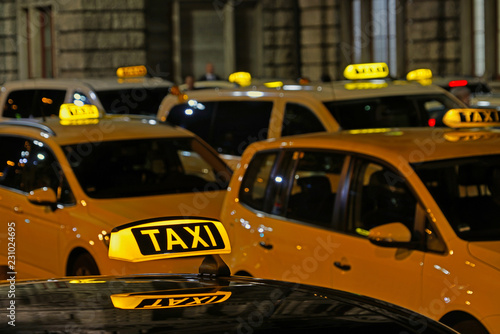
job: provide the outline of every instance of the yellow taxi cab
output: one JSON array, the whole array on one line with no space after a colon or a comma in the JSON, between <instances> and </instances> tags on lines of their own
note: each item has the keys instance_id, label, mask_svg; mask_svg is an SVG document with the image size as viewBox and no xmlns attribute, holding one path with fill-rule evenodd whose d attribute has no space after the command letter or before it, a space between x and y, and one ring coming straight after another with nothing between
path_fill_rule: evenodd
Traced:
<instances>
[{"instance_id":1,"label":"yellow taxi cab","mask_svg":"<svg viewBox=\"0 0 500 334\"><path fill-rule=\"evenodd\" d=\"M434 125L429 116L431 112L466 106L443 88L431 85L426 86L406 80L388 80L388 66L383 63L349 65L343 73L348 80L317 85L309 84L302 85L279 82L270 82L254 87L250 76L239 73L230 79L243 87L235 89L201 90L167 95L161 103L158 114L159 119L185 128L197 134L217 150L230 165L235 167L244 149L251 143L259 140L299 134L346 129Z\"/></svg>"},{"instance_id":2,"label":"yellow taxi cab","mask_svg":"<svg viewBox=\"0 0 500 334\"><path fill-rule=\"evenodd\" d=\"M0 325L2 333L197 333L326 333L365 333L369 332L395 334L458 334L450 328L417 313L371 298L336 290L273 280L232 276L229 269L219 255L232 251L226 232L220 221L197 217L183 218L156 218L145 221L136 221L114 228L110 236L109 257L121 261L171 261L173 257L203 256L198 272L170 275L162 273L151 274L56 278L46 280L14 281L15 277L0 283L0 303L5 306L5 319Z\"/></svg>"},{"instance_id":3,"label":"yellow taxi cab","mask_svg":"<svg viewBox=\"0 0 500 334\"><path fill-rule=\"evenodd\" d=\"M14 265L19 278L45 277L58 277L68 275L113 274L183 270L192 270L190 263L183 261L125 265L108 258L109 234L114 227L133 220L162 216L200 216L218 218L231 171L214 150L195 135L183 129L159 123L152 117L108 115L102 116L94 105L77 106L73 104L62 104L59 117L5 120L0 122L0 216L8 227L2 233L3 237L0 252L0 264L4 272Z\"/></svg>"},{"instance_id":4,"label":"yellow taxi cab","mask_svg":"<svg viewBox=\"0 0 500 334\"><path fill-rule=\"evenodd\" d=\"M61 104L72 103L79 105L91 104L96 106L101 111L112 114L130 114L153 115L157 112L162 99L168 94L169 88L173 86L172 82L156 77L150 77L145 66L118 67L115 78L88 78L72 79L68 78L40 79L31 79L5 82L0 88L0 117L11 118L25 118L58 115Z\"/></svg>"},{"instance_id":5,"label":"yellow taxi cab","mask_svg":"<svg viewBox=\"0 0 500 334\"><path fill-rule=\"evenodd\" d=\"M353 130L285 137L251 144L244 153L238 169L234 172L222 209L221 220L228 231L233 249L231 256L225 258L232 271L238 274L304 283L344 290L384 300L410 309L442 322L463 333L500 333L500 185L500 131L487 127L499 125L500 111L480 109L451 109L443 119L448 128L386 128Z\"/></svg>"}]
</instances>

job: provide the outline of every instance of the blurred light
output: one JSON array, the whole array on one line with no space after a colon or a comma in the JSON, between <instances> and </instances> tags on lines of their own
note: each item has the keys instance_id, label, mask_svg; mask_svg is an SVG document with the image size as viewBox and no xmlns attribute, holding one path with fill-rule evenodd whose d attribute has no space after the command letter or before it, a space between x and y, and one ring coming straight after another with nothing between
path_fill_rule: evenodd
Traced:
<instances>
[{"instance_id":1,"label":"blurred light","mask_svg":"<svg viewBox=\"0 0 500 334\"><path fill-rule=\"evenodd\" d=\"M436 125L436 119L431 118L431 119L428 120L428 126L433 127Z\"/></svg>"},{"instance_id":2,"label":"blurred light","mask_svg":"<svg viewBox=\"0 0 500 334\"><path fill-rule=\"evenodd\" d=\"M250 97L256 98L264 96L264 93L262 92L254 91L250 91L246 94Z\"/></svg>"},{"instance_id":3,"label":"blurred light","mask_svg":"<svg viewBox=\"0 0 500 334\"><path fill-rule=\"evenodd\" d=\"M283 181L283 178L279 176L278 175L275 179L275 182L280 183Z\"/></svg>"},{"instance_id":4,"label":"blurred light","mask_svg":"<svg viewBox=\"0 0 500 334\"><path fill-rule=\"evenodd\" d=\"M38 155L37 153L37 158L40 160L44 160L45 158L45 156L43 154L39 153Z\"/></svg>"},{"instance_id":5,"label":"blurred light","mask_svg":"<svg viewBox=\"0 0 500 334\"><path fill-rule=\"evenodd\" d=\"M449 82L449 87L459 87L466 86L468 82L466 81L468 80L454 80Z\"/></svg>"},{"instance_id":6,"label":"blurred light","mask_svg":"<svg viewBox=\"0 0 500 334\"><path fill-rule=\"evenodd\" d=\"M492 104L488 101L479 101L476 103L479 107L480 106L486 107L491 105Z\"/></svg>"},{"instance_id":7,"label":"blurred light","mask_svg":"<svg viewBox=\"0 0 500 334\"><path fill-rule=\"evenodd\" d=\"M185 114L189 116L193 114L193 110L190 108L189 108L185 110Z\"/></svg>"}]
</instances>

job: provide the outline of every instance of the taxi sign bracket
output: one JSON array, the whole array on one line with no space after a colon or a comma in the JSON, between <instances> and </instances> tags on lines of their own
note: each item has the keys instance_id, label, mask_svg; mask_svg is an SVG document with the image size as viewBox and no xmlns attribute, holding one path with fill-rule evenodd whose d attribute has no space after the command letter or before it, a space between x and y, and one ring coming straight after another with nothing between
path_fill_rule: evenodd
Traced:
<instances>
[{"instance_id":1,"label":"taxi sign bracket","mask_svg":"<svg viewBox=\"0 0 500 334\"><path fill-rule=\"evenodd\" d=\"M201 275L220 276L232 276L229 268L227 265L218 254L213 254L211 255L207 255L204 259L199 268L199 272Z\"/></svg>"}]
</instances>

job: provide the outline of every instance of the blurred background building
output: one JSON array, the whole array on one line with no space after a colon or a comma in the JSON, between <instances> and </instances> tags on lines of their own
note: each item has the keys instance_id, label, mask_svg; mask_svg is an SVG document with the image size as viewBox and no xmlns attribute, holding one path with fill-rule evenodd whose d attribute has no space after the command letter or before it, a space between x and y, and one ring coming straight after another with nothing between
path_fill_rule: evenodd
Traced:
<instances>
[{"instance_id":1,"label":"blurred background building","mask_svg":"<svg viewBox=\"0 0 500 334\"><path fill-rule=\"evenodd\" d=\"M206 62L214 63L216 73L224 77L235 71L249 71L256 77L292 79L302 77L318 80L327 73L331 79L342 79L343 68L350 63L383 61L388 63L393 77L404 77L408 71L418 68L429 68L437 75L475 75L491 81L499 78L500 46L499 0L186 0L0 0L0 82L16 79L47 77L100 77L113 75L118 66L146 64L151 74L179 83L186 74L203 75Z\"/></svg>"}]
</instances>

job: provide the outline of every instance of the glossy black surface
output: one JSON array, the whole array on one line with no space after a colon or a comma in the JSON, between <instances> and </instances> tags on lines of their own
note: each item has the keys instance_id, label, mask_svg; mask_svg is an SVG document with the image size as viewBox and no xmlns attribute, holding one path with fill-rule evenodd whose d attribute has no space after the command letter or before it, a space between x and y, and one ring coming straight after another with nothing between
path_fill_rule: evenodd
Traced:
<instances>
[{"instance_id":1,"label":"glossy black surface","mask_svg":"<svg viewBox=\"0 0 500 334\"><path fill-rule=\"evenodd\" d=\"M240 277L232 278L203 278L197 275L169 276L148 276L108 277L86 277L45 281L15 282L15 298L8 298L9 283L0 285L0 303L4 312L15 299L15 327L8 324L8 316L0 326L0 332L27 333L275 333L279 332L296 333L454 333L445 327L424 317L379 301L339 291L294 284ZM127 306L133 309L120 309L131 299L136 300ZM121 302L116 301L121 296Z\"/></svg>"}]
</instances>

